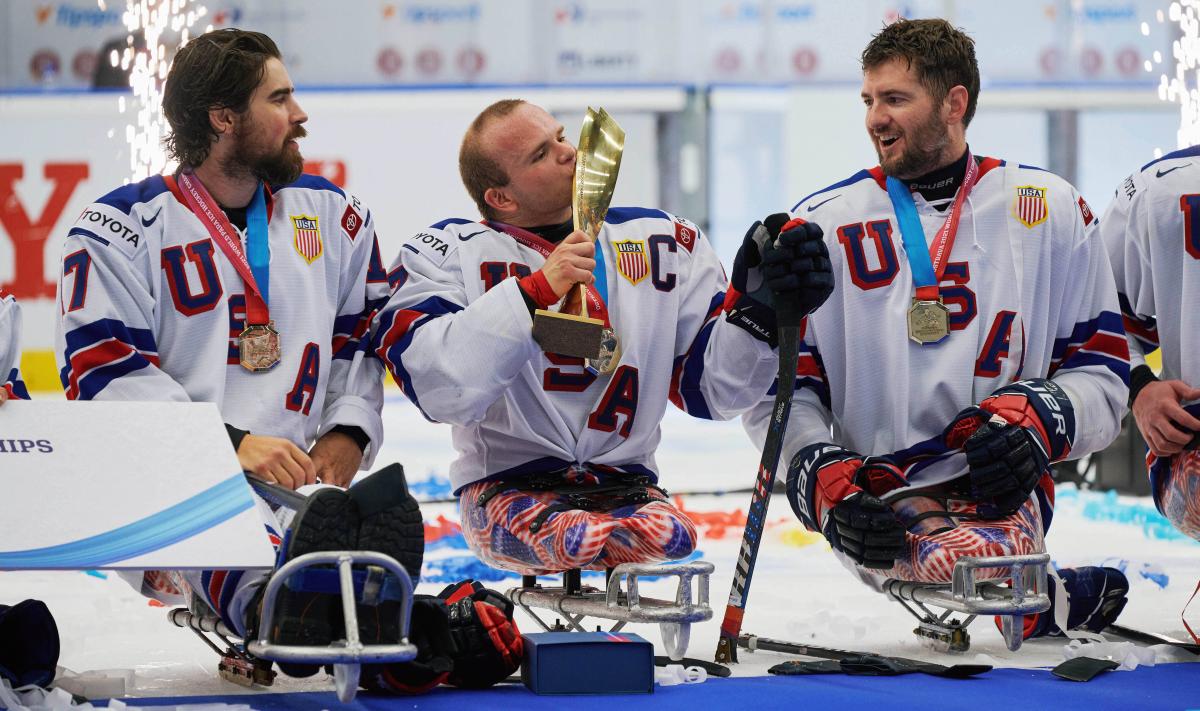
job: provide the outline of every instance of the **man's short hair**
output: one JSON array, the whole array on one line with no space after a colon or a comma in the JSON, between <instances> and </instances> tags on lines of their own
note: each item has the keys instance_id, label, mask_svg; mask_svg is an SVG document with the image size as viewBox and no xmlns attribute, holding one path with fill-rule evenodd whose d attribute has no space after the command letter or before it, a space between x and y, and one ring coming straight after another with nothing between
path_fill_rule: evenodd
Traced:
<instances>
[{"instance_id":1,"label":"man's short hair","mask_svg":"<svg viewBox=\"0 0 1200 711\"><path fill-rule=\"evenodd\" d=\"M980 85L979 74L973 39L943 19L901 19L885 28L872 38L862 53L861 61L864 72L895 59L903 59L914 70L919 81L930 93L936 103L940 104L955 85L962 85L968 92L967 108L963 118L964 128L969 124L975 113Z\"/></svg>"},{"instance_id":2,"label":"man's short hair","mask_svg":"<svg viewBox=\"0 0 1200 711\"><path fill-rule=\"evenodd\" d=\"M257 32L228 28L209 32L193 39L178 50L164 86L163 110L172 132L163 140L169 154L183 165L198 166L206 160L217 135L209 119L209 110L227 108L241 115L248 109L250 99L263 78L267 61L271 58L282 58L278 47L267 35Z\"/></svg>"},{"instance_id":3,"label":"man's short hair","mask_svg":"<svg viewBox=\"0 0 1200 711\"><path fill-rule=\"evenodd\" d=\"M521 99L505 99L496 102L484 109L473 121L465 134L460 148L459 159L460 176L468 193L485 219L494 219L495 215L484 196L488 189L506 186L511 178L493 157L485 149L480 140L480 134L491 121L507 116L527 102Z\"/></svg>"}]
</instances>

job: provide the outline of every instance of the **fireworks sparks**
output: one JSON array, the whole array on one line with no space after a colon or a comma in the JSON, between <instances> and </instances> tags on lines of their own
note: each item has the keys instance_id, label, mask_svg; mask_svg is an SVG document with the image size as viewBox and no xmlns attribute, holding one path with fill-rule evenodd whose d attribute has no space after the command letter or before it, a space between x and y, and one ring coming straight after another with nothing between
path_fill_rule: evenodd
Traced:
<instances>
[{"instance_id":1,"label":"fireworks sparks","mask_svg":"<svg viewBox=\"0 0 1200 711\"><path fill-rule=\"evenodd\" d=\"M1169 74L1165 71L1161 72L1158 88L1158 95L1161 100L1178 104L1180 109L1180 124L1177 134L1177 147L1182 148L1200 143L1200 50L1200 0L1182 0L1172 2L1165 13L1161 10L1156 13L1155 20L1159 23L1169 22L1178 26L1178 35L1172 45L1171 57L1174 61L1174 71ZM1144 64L1145 71L1153 72L1158 68L1166 69L1162 53L1156 51ZM1150 35L1149 23L1143 21L1141 28L1142 35ZM1161 157L1163 151L1155 149L1155 158Z\"/></svg>"},{"instance_id":2,"label":"fireworks sparks","mask_svg":"<svg viewBox=\"0 0 1200 711\"><path fill-rule=\"evenodd\" d=\"M162 110L162 91L174 49L188 40L193 26L207 15L207 9L192 0L126 0L127 8L122 18L129 33L123 51L113 50L108 57L100 59L129 72L129 83L132 90L132 99L129 103L124 96L118 98L118 111L131 116L131 122L126 125L125 136L130 148L131 177L127 181L136 181L173 169L161 143L168 128ZM96 0L101 9L105 9L106 0Z\"/></svg>"}]
</instances>

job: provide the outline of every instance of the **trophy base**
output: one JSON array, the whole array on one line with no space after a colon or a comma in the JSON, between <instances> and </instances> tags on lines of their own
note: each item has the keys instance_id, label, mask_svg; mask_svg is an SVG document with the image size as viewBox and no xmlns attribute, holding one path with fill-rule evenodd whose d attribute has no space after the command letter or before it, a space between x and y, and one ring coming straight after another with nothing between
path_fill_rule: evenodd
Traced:
<instances>
[{"instance_id":1,"label":"trophy base","mask_svg":"<svg viewBox=\"0 0 1200 711\"><path fill-rule=\"evenodd\" d=\"M566 314L539 309L534 314L533 336L535 340L544 351L564 356L596 359L600 356L604 327L604 321L583 316Z\"/></svg>"}]
</instances>

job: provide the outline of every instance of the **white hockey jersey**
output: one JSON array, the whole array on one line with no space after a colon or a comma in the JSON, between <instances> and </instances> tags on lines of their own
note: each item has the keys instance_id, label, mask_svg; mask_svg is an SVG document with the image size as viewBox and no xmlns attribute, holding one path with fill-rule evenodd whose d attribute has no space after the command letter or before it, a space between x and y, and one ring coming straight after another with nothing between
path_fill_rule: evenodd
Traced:
<instances>
[{"instance_id":1,"label":"white hockey jersey","mask_svg":"<svg viewBox=\"0 0 1200 711\"><path fill-rule=\"evenodd\" d=\"M476 481L559 470L576 463L657 477L654 455L668 398L692 416L724 420L745 411L768 392L778 363L773 349L723 318L726 281L721 265L704 235L691 223L658 210L635 208L610 209L597 243L606 268L609 312L622 352L619 366L609 375L588 373L582 360L543 353L531 336L532 320L516 279L540 268L554 245L522 229L457 219L443 221L407 240L388 276L395 290L373 329L373 346L407 396L432 421L451 423L457 456L449 472L455 492Z\"/></svg>"},{"instance_id":2,"label":"white hockey jersey","mask_svg":"<svg viewBox=\"0 0 1200 711\"><path fill-rule=\"evenodd\" d=\"M880 169L866 170L801 200L792 214L822 226L837 282L832 296L807 319L784 454L789 459L806 444L829 441L864 455L893 455L914 484L934 484L966 472L965 456L941 443L940 433L958 412L981 401L1001 386L1022 378L1051 377L1072 399L1076 420L1072 458L1104 448L1118 435L1128 381L1128 355L1107 256L1096 233L1096 219L1074 187L1043 170L981 158L980 175L963 208L957 234L939 291L951 314L949 337L936 344L922 345L908 339L907 316L915 291L897 220ZM928 243L947 217L917 194L913 195ZM751 437L762 446L772 405L766 400L744 418Z\"/></svg>"},{"instance_id":3,"label":"white hockey jersey","mask_svg":"<svg viewBox=\"0 0 1200 711\"><path fill-rule=\"evenodd\" d=\"M1145 364L1145 355L1162 346L1162 379L1181 379L1194 386L1200 384L1200 262L1200 147L1191 147L1162 156L1128 177L1118 188L1100 228L1113 268L1133 366Z\"/></svg>"},{"instance_id":4,"label":"white hockey jersey","mask_svg":"<svg viewBox=\"0 0 1200 711\"><path fill-rule=\"evenodd\" d=\"M20 306L12 295L0 290L0 388L4 389L10 398L29 399L29 394L20 374L19 367L21 352L20 344L22 323Z\"/></svg>"},{"instance_id":5,"label":"white hockey jersey","mask_svg":"<svg viewBox=\"0 0 1200 711\"><path fill-rule=\"evenodd\" d=\"M245 323L245 286L233 265L212 241L204 224L189 210L172 176L156 176L111 192L86 208L66 234L58 293L62 315L57 330L57 352L67 398L215 402L227 424L253 433L287 438L306 451L316 439L337 424L358 426L371 440L362 465L368 467L382 440L382 366L367 349L365 336L373 311L388 295L370 213L356 200L322 178L304 175L296 183L271 189L267 202L270 269L268 292L270 316L280 334L281 362L267 372L250 373L239 364L238 337Z\"/></svg>"}]
</instances>

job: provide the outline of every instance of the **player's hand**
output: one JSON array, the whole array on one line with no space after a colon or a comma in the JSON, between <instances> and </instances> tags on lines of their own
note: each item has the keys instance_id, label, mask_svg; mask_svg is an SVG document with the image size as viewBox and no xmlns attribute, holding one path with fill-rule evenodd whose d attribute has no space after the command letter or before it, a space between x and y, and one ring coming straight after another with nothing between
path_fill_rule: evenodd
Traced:
<instances>
[{"instance_id":1,"label":"player's hand","mask_svg":"<svg viewBox=\"0 0 1200 711\"><path fill-rule=\"evenodd\" d=\"M860 490L839 502L829 510L823 532L831 547L841 551L858 565L871 569L890 569L902 554L905 546L905 528L891 507L883 501Z\"/></svg>"},{"instance_id":2,"label":"player's hand","mask_svg":"<svg viewBox=\"0 0 1200 711\"><path fill-rule=\"evenodd\" d=\"M1200 421L1188 413L1179 403L1186 401L1200 399L1200 389L1193 388L1181 380L1154 381L1144 386L1133 403L1132 410L1138 428L1153 454L1160 457L1171 456L1184 450L1200 428Z\"/></svg>"},{"instance_id":3,"label":"player's hand","mask_svg":"<svg viewBox=\"0 0 1200 711\"><path fill-rule=\"evenodd\" d=\"M821 228L816 224L794 219L784 225L777 239L762 253L762 271L777 306L784 304L797 310L801 316L811 313L831 295L834 287L834 279L828 251Z\"/></svg>"},{"instance_id":4,"label":"player's hand","mask_svg":"<svg viewBox=\"0 0 1200 711\"><path fill-rule=\"evenodd\" d=\"M987 519L1007 517L1017 512L1030 496L1049 465L1048 456L1030 429L1008 423L998 415L994 415L971 435L962 446L968 461L971 496L978 502L980 515Z\"/></svg>"},{"instance_id":5,"label":"player's hand","mask_svg":"<svg viewBox=\"0 0 1200 711\"><path fill-rule=\"evenodd\" d=\"M0 406L2 406L9 398L6 388L0 387Z\"/></svg>"},{"instance_id":6,"label":"player's hand","mask_svg":"<svg viewBox=\"0 0 1200 711\"><path fill-rule=\"evenodd\" d=\"M320 437L311 449L309 454L318 479L323 483L345 488L350 485L362 462L363 453L353 438L343 433L331 431Z\"/></svg>"},{"instance_id":7,"label":"player's hand","mask_svg":"<svg viewBox=\"0 0 1200 711\"><path fill-rule=\"evenodd\" d=\"M237 452L239 462L243 469L252 473L262 479L294 490L304 485L316 483L316 471L310 457L289 440L275 437L247 434L242 440Z\"/></svg>"},{"instance_id":8,"label":"player's hand","mask_svg":"<svg viewBox=\"0 0 1200 711\"><path fill-rule=\"evenodd\" d=\"M583 231L575 230L559 243L540 269L550 287L558 298L562 298L572 286L579 283L591 284L594 279L593 272L595 265L595 244Z\"/></svg>"}]
</instances>

